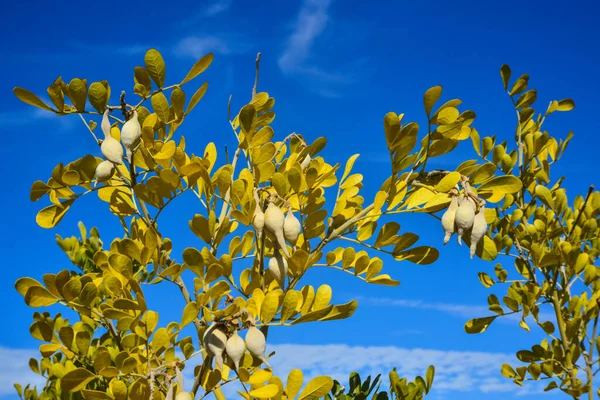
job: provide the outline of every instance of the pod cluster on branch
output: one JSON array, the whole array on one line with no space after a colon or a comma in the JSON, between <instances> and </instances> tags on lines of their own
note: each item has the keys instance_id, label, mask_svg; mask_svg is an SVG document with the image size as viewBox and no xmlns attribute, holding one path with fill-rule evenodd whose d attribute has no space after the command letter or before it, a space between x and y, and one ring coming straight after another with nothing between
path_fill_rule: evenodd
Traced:
<instances>
[{"instance_id":1,"label":"pod cluster on branch","mask_svg":"<svg viewBox=\"0 0 600 400\"><path fill-rule=\"evenodd\" d=\"M239 370L240 364L246 350L247 349L252 355L270 368L270 366L265 357L266 341L264 334L257 328L251 325L246 334L245 340L239 335L237 327L233 332L229 338L225 332L219 328L217 324L212 324L206 331L204 335L204 344L208 355L214 359L218 368L223 369L225 355L232 362L236 370Z\"/></svg>"},{"instance_id":2,"label":"pod cluster on branch","mask_svg":"<svg viewBox=\"0 0 600 400\"><path fill-rule=\"evenodd\" d=\"M441 223L445 234L443 241L446 245L454 233L457 233L458 244L462 246L462 241L463 235L469 235L470 249L470 257L473 258L478 244L486 233L488 228L485 216L485 201L475 196L471 191L467 182L464 193L459 193L457 189L453 189L448 193L451 198L450 204L442 216Z\"/></svg>"}]
</instances>

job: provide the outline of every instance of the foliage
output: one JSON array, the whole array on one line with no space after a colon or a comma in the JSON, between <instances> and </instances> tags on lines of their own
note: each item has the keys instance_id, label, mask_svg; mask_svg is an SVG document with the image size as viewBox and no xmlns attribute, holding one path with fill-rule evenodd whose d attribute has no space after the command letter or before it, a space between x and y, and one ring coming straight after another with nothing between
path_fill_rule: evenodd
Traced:
<instances>
[{"instance_id":1,"label":"foliage","mask_svg":"<svg viewBox=\"0 0 600 400\"><path fill-rule=\"evenodd\" d=\"M252 350L249 340L239 367L215 340L215 332L229 340L235 332L257 327L268 339L268 328L347 318L355 312L358 303L332 304L332 287L302 285L302 278L310 268L333 268L371 284L396 286L399 282L383 271L383 260L371 255L377 250L398 260L424 265L437 261L438 249L415 245L419 237L413 232L401 232L395 214L420 213L437 217L456 193L470 197L489 225L488 233L473 246L477 257L493 261L501 252L514 257L519 279L509 281L500 263L496 268L497 280L480 272L483 285L509 284L505 311L494 294L488 300L494 316L471 320L464 328L470 333L482 332L499 316L517 313L532 317L553 339L517 355L528 367L503 366L502 373L520 384L527 379L547 379L574 397L590 389L598 313L596 284L599 193L577 198L570 209L561 179L551 185L549 167L562 156L572 135L560 141L540 129L548 114L573 108L572 100L553 101L545 114L534 118L535 91L526 91L528 76L524 75L508 90L509 68L502 67L502 77L518 114L517 149L510 149L506 141L497 145L495 136L481 138L473 125L475 112L458 110L461 100L452 99L433 110L443 92L439 85L428 90L423 98L428 130L419 141L419 125L391 111L384 118L384 131L391 164L390 176L371 200L361 196L363 175L352 170L358 155L351 156L343 166L330 164L319 154L326 144L324 136L309 143L300 133L276 141L272 127L275 100L254 86L252 100L228 120L238 145L230 161L228 153L218 158L215 144L208 143L200 156L186 152L185 138L176 132L207 91L208 83L201 84L187 103L184 88L207 69L214 57L210 53L199 60L181 82L166 87L166 65L158 50L150 49L144 59L145 65L134 68L134 92L141 100L129 105L123 91L118 105L110 106L111 88L107 81L90 83L77 77L68 83L59 78L47 88L52 106L24 88L14 88L15 95L25 103L62 115L78 114L98 145L97 121L86 121L82 115L99 115L120 109L123 119L111 115L112 123L103 140L121 139L122 125L136 115L142 132L131 163L124 160L106 182L94 178L102 158L88 154L70 163L57 165L46 182L34 182L30 199L37 201L46 196L50 203L35 217L41 228L54 228L79 198L95 192L122 224L124 234L105 247L96 228L89 231L80 223L80 238L56 239L78 270L43 275L43 282L22 277L15 285L30 307L47 307L57 303L75 312L77 322L47 312L35 314L29 333L41 342L41 359L29 362L32 369L48 379L44 389L16 386L22 398L169 399L188 390L199 399L211 393L223 400L222 386L234 381L241 381L243 398L376 398L421 399L432 389L433 367L412 383L391 371L389 392L378 392L380 377L361 383L358 374L351 374L348 392L327 376L316 377L305 384L301 370L293 370L284 382L267 366L276 359ZM184 192L192 192L207 211L190 216L189 227L198 238L198 248L186 248L181 256L173 254L171 240L160 230L159 217L167 206ZM159 321L159 314L147 308L143 287L149 284L175 284L186 302L179 321ZM266 223L264 235L257 221L269 206L300 217L300 235L286 244ZM427 170L427 160L452 152L462 140L471 142L480 160L466 160L453 171ZM560 337L553 338L554 323L537 320L542 304L555 309ZM283 280L270 267L269 259L281 259L286 252ZM195 383L185 388L180 370L194 369ZM582 358L588 371L588 383L580 382L576 373ZM182 274L193 274L193 288L185 284ZM193 338L181 331L193 323ZM571 297L570 291L580 287L587 292ZM593 320L589 348L584 340ZM470 246L470 230L462 236Z\"/></svg>"}]
</instances>

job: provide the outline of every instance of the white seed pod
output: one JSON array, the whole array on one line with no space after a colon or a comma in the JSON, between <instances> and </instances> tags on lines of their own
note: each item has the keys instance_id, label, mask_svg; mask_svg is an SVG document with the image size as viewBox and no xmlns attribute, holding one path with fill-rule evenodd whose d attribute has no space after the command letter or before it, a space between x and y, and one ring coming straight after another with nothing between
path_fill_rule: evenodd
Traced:
<instances>
[{"instance_id":1,"label":"white seed pod","mask_svg":"<svg viewBox=\"0 0 600 400\"><path fill-rule=\"evenodd\" d=\"M95 173L95 175L97 182L104 182L111 178L114 172L114 164L109 161L104 160L106 161L101 162L96 168Z\"/></svg>"},{"instance_id":2,"label":"white seed pod","mask_svg":"<svg viewBox=\"0 0 600 400\"><path fill-rule=\"evenodd\" d=\"M252 224L257 234L257 237L260 239L262 236L265 223L265 216L260 206L260 201L257 190L256 188L254 191L254 196L256 203L255 211L252 220Z\"/></svg>"},{"instance_id":3,"label":"white seed pod","mask_svg":"<svg viewBox=\"0 0 600 400\"><path fill-rule=\"evenodd\" d=\"M123 126L121 130L121 141L125 149L128 162L131 163L133 151L136 149L140 142L141 132L141 127L138 120L138 115L136 110L134 110L133 115Z\"/></svg>"},{"instance_id":4,"label":"white seed pod","mask_svg":"<svg viewBox=\"0 0 600 400\"><path fill-rule=\"evenodd\" d=\"M249 352L260 360L266 365L270 368L269 363L265 359L264 355L266 348L266 342L264 334L256 327L249 328L245 339L247 348Z\"/></svg>"},{"instance_id":5,"label":"white seed pod","mask_svg":"<svg viewBox=\"0 0 600 400\"><path fill-rule=\"evenodd\" d=\"M301 163L301 168L303 172L309 166L312 159L310 155L311 154L307 154Z\"/></svg>"},{"instance_id":6,"label":"white seed pod","mask_svg":"<svg viewBox=\"0 0 600 400\"><path fill-rule=\"evenodd\" d=\"M459 245L462 245L462 234L473 226L475 214L474 209L475 208L473 200L467 196L461 194L458 199L458 206L455 217L456 229L457 227L458 241Z\"/></svg>"},{"instance_id":7,"label":"white seed pod","mask_svg":"<svg viewBox=\"0 0 600 400\"><path fill-rule=\"evenodd\" d=\"M483 238L487 231L487 223L485 217L485 207L481 205L480 209L476 215L474 221L472 228L470 240L470 259L474 256L478 242Z\"/></svg>"},{"instance_id":8,"label":"white seed pod","mask_svg":"<svg viewBox=\"0 0 600 400\"><path fill-rule=\"evenodd\" d=\"M176 394L175 400L193 400L193 399L192 395L188 392L184 392L182 391Z\"/></svg>"},{"instance_id":9,"label":"white seed pod","mask_svg":"<svg viewBox=\"0 0 600 400\"><path fill-rule=\"evenodd\" d=\"M207 330L204 335L204 344L209 355L214 357L216 362L217 366L222 369L223 365L223 353L226 347L227 337L225 333L217 328L215 324L212 324Z\"/></svg>"},{"instance_id":10,"label":"white seed pod","mask_svg":"<svg viewBox=\"0 0 600 400\"><path fill-rule=\"evenodd\" d=\"M233 362L237 371L239 368L239 364L244 354L245 350L245 341L241 338L236 330L231 337L227 340L226 347L226 352L228 356Z\"/></svg>"},{"instance_id":11,"label":"white seed pod","mask_svg":"<svg viewBox=\"0 0 600 400\"><path fill-rule=\"evenodd\" d=\"M283 290L285 282L285 278L287 277L288 265L287 261L279 254L277 252L274 257L269 260L268 265L268 270L276 281L277 281L279 285Z\"/></svg>"},{"instance_id":12,"label":"white seed pod","mask_svg":"<svg viewBox=\"0 0 600 400\"><path fill-rule=\"evenodd\" d=\"M287 214L284 220L284 236L287 241L293 246L295 246L301 229L301 225L299 220L295 217L293 213L290 208L287 213Z\"/></svg>"},{"instance_id":13,"label":"white seed pod","mask_svg":"<svg viewBox=\"0 0 600 400\"><path fill-rule=\"evenodd\" d=\"M121 164L123 156L123 149L120 143L110 135L110 128L111 126L108 117L109 109L107 108L103 115L103 118L101 124L101 128L103 132L105 137L101 145L101 151L104 157L111 162L115 164Z\"/></svg>"},{"instance_id":14,"label":"white seed pod","mask_svg":"<svg viewBox=\"0 0 600 400\"><path fill-rule=\"evenodd\" d=\"M458 207L458 203L457 196L452 195L450 204L448 208L441 218L441 222L443 230L444 230L445 234L443 241L444 245L447 244L451 237L455 231L455 220L456 212Z\"/></svg>"},{"instance_id":15,"label":"white seed pod","mask_svg":"<svg viewBox=\"0 0 600 400\"><path fill-rule=\"evenodd\" d=\"M284 224L284 215L280 208L275 205L274 203L270 202L265 213L264 224L268 234L275 240L277 244L282 250L285 256L289 258L290 256L287 249L283 232Z\"/></svg>"}]
</instances>

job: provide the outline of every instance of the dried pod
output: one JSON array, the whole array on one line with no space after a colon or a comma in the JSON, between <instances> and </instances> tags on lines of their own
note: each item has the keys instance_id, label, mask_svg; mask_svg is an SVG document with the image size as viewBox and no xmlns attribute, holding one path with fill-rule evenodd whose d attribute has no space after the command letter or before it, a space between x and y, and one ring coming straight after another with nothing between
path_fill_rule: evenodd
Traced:
<instances>
[{"instance_id":1,"label":"dried pod","mask_svg":"<svg viewBox=\"0 0 600 400\"><path fill-rule=\"evenodd\" d=\"M279 254L277 252L274 257L269 260L268 265L268 270L276 281L278 282L279 286L283 289L285 282L285 278L287 277L288 265L287 261Z\"/></svg>"},{"instance_id":2,"label":"dried pod","mask_svg":"<svg viewBox=\"0 0 600 400\"><path fill-rule=\"evenodd\" d=\"M276 241L276 243L282 250L285 256L289 258L290 256L287 249L283 232L284 224L284 215L280 208L275 205L274 203L270 202L265 213L264 223L267 230L267 234Z\"/></svg>"},{"instance_id":3,"label":"dried pod","mask_svg":"<svg viewBox=\"0 0 600 400\"><path fill-rule=\"evenodd\" d=\"M451 201L449 207L443 215L441 219L442 226L445 233L444 239L443 241L444 245L447 244L451 237L455 231L455 220L456 212L458 207L458 203L457 196L451 193Z\"/></svg>"},{"instance_id":4,"label":"dried pod","mask_svg":"<svg viewBox=\"0 0 600 400\"><path fill-rule=\"evenodd\" d=\"M236 330L231 337L227 340L226 347L226 352L228 356L233 362L237 371L239 368L239 364L242 358L245 351L245 341L241 338Z\"/></svg>"},{"instance_id":5,"label":"dried pod","mask_svg":"<svg viewBox=\"0 0 600 400\"><path fill-rule=\"evenodd\" d=\"M312 159L310 155L310 154L307 153L307 154L301 163L301 168L303 172L309 166Z\"/></svg>"},{"instance_id":6,"label":"dried pod","mask_svg":"<svg viewBox=\"0 0 600 400\"><path fill-rule=\"evenodd\" d=\"M109 161L115 164L122 164L123 153L123 149L120 143L110 135L110 123L108 119L109 108L103 113L103 118L101 123L101 127L105 137L101 144L101 151L104 157Z\"/></svg>"},{"instance_id":7,"label":"dried pod","mask_svg":"<svg viewBox=\"0 0 600 400\"><path fill-rule=\"evenodd\" d=\"M478 242L483 238L487 231L487 223L485 217L485 207L481 206L478 212L475 216L472 228L470 240L470 259L474 256Z\"/></svg>"},{"instance_id":8,"label":"dried pod","mask_svg":"<svg viewBox=\"0 0 600 400\"><path fill-rule=\"evenodd\" d=\"M290 208L287 213L287 214L284 220L284 236L287 241L295 247L301 228L300 221L295 217L293 213Z\"/></svg>"},{"instance_id":9,"label":"dried pod","mask_svg":"<svg viewBox=\"0 0 600 400\"><path fill-rule=\"evenodd\" d=\"M136 110L134 110L133 115L123 126L121 132L121 141L125 149L126 153L126 157L129 163L131 163L133 151L136 149L140 142L141 132L141 127L138 120L138 115Z\"/></svg>"},{"instance_id":10,"label":"dried pod","mask_svg":"<svg viewBox=\"0 0 600 400\"><path fill-rule=\"evenodd\" d=\"M225 333L217 328L215 324L212 324L207 330L204 335L204 344L208 354L215 358L217 366L222 369L223 365L223 353L226 347L227 337Z\"/></svg>"},{"instance_id":11,"label":"dried pod","mask_svg":"<svg viewBox=\"0 0 600 400\"><path fill-rule=\"evenodd\" d=\"M464 194L459 196L458 201L458 207L456 211L455 220L457 231L458 237L458 241L459 245L462 245L462 234L473 226L474 219L475 215L475 205L473 200Z\"/></svg>"},{"instance_id":12,"label":"dried pod","mask_svg":"<svg viewBox=\"0 0 600 400\"><path fill-rule=\"evenodd\" d=\"M258 238L261 238L262 236L265 223L265 215L262 210L260 206L260 200L258 194L257 189L254 189L254 196L256 203L255 211L252 220L252 224L256 232Z\"/></svg>"},{"instance_id":13,"label":"dried pod","mask_svg":"<svg viewBox=\"0 0 600 400\"><path fill-rule=\"evenodd\" d=\"M260 330L255 327L250 327L247 332L245 340L248 351L254 356L260 360L266 365L270 368L269 363L265 359L264 355L266 348L266 342L264 334Z\"/></svg>"},{"instance_id":14,"label":"dried pod","mask_svg":"<svg viewBox=\"0 0 600 400\"><path fill-rule=\"evenodd\" d=\"M106 161L101 162L96 168L95 173L95 175L97 182L104 182L111 178L114 172L114 164L109 161L104 160Z\"/></svg>"},{"instance_id":15,"label":"dried pod","mask_svg":"<svg viewBox=\"0 0 600 400\"><path fill-rule=\"evenodd\" d=\"M176 394L175 400L193 400L193 396L188 392L184 392L182 391Z\"/></svg>"}]
</instances>

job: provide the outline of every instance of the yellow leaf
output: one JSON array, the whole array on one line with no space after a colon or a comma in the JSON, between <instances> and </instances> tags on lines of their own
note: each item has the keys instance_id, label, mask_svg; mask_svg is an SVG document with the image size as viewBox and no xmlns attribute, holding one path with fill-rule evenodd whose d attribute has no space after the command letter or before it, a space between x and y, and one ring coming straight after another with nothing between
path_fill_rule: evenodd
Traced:
<instances>
[{"instance_id":1,"label":"yellow leaf","mask_svg":"<svg viewBox=\"0 0 600 400\"><path fill-rule=\"evenodd\" d=\"M439 256L439 251L433 247L425 246L419 246L406 251L401 252L393 256L398 261L406 260L417 264L424 265L430 264L437 260Z\"/></svg>"},{"instance_id":2,"label":"yellow leaf","mask_svg":"<svg viewBox=\"0 0 600 400\"><path fill-rule=\"evenodd\" d=\"M273 130L270 126L266 126L262 128L252 137L251 143L251 147L254 147L259 146L268 142L273 138L274 134Z\"/></svg>"},{"instance_id":3,"label":"yellow leaf","mask_svg":"<svg viewBox=\"0 0 600 400\"><path fill-rule=\"evenodd\" d=\"M15 287L17 291L18 292L23 296L25 296L29 288L34 286L43 287L38 281L32 278L27 277L23 277L23 278L18 279L15 284Z\"/></svg>"},{"instance_id":4,"label":"yellow leaf","mask_svg":"<svg viewBox=\"0 0 600 400\"><path fill-rule=\"evenodd\" d=\"M301 300L301 295L298 291L294 290L290 290L285 295L280 315L282 324L295 314L296 314L296 309L300 300Z\"/></svg>"},{"instance_id":5,"label":"yellow leaf","mask_svg":"<svg viewBox=\"0 0 600 400\"><path fill-rule=\"evenodd\" d=\"M409 197L406 202L406 208L409 209L414 208L420 205L425 203L437 194L429 188L421 187L417 191L412 193Z\"/></svg>"},{"instance_id":6,"label":"yellow leaf","mask_svg":"<svg viewBox=\"0 0 600 400\"><path fill-rule=\"evenodd\" d=\"M250 383L252 385L258 385L262 384L267 381L271 378L273 374L271 370L261 369L257 369L249 378L246 383Z\"/></svg>"},{"instance_id":7,"label":"yellow leaf","mask_svg":"<svg viewBox=\"0 0 600 400\"><path fill-rule=\"evenodd\" d=\"M431 111L436 102L438 101L442 93L442 87L438 85L431 88L426 91L424 95L424 107L428 118L430 117Z\"/></svg>"},{"instance_id":8,"label":"yellow leaf","mask_svg":"<svg viewBox=\"0 0 600 400\"><path fill-rule=\"evenodd\" d=\"M85 388L87 384L96 378L94 374L84 368L78 368L71 371L64 375L61 379L61 386L62 390L68 393L72 393L77 392Z\"/></svg>"},{"instance_id":9,"label":"yellow leaf","mask_svg":"<svg viewBox=\"0 0 600 400\"><path fill-rule=\"evenodd\" d=\"M261 305L260 312L260 319L262 323L268 324L273 318L276 315L279 308L279 294L276 292L268 292L265 297Z\"/></svg>"},{"instance_id":10,"label":"yellow leaf","mask_svg":"<svg viewBox=\"0 0 600 400\"><path fill-rule=\"evenodd\" d=\"M553 200L552 198L552 194L548 188L542 185L537 185L535 189L535 195L548 207L552 209L554 206Z\"/></svg>"},{"instance_id":11,"label":"yellow leaf","mask_svg":"<svg viewBox=\"0 0 600 400\"><path fill-rule=\"evenodd\" d=\"M368 279L369 284L370 283L377 284L389 286L397 286L401 283L397 280L393 280L388 274L381 274L383 275L376 276Z\"/></svg>"},{"instance_id":12,"label":"yellow leaf","mask_svg":"<svg viewBox=\"0 0 600 400\"><path fill-rule=\"evenodd\" d=\"M185 113L186 115L189 114L206 93L208 86L208 82L205 82L193 95L189 102L188 107Z\"/></svg>"},{"instance_id":13,"label":"yellow leaf","mask_svg":"<svg viewBox=\"0 0 600 400\"><path fill-rule=\"evenodd\" d=\"M18 99L27 104L43 109L50 111L54 111L50 106L45 103L37 96L31 92L25 89L18 87L13 88L13 92Z\"/></svg>"},{"instance_id":14,"label":"yellow leaf","mask_svg":"<svg viewBox=\"0 0 600 400\"><path fill-rule=\"evenodd\" d=\"M166 75L166 68L163 57L158 50L154 49L149 49L146 53L144 58L146 70L154 82L161 88L163 87Z\"/></svg>"},{"instance_id":15,"label":"yellow leaf","mask_svg":"<svg viewBox=\"0 0 600 400\"><path fill-rule=\"evenodd\" d=\"M449 107L442 109L437 116L436 123L442 125L446 125L454 123L458 118L460 114L458 110L456 108L452 107Z\"/></svg>"},{"instance_id":16,"label":"yellow leaf","mask_svg":"<svg viewBox=\"0 0 600 400\"><path fill-rule=\"evenodd\" d=\"M153 94L151 98L151 102L154 112L163 123L167 124L169 121L170 112L169 108L169 104L167 99L163 92L158 92Z\"/></svg>"},{"instance_id":17,"label":"yellow leaf","mask_svg":"<svg viewBox=\"0 0 600 400\"><path fill-rule=\"evenodd\" d=\"M332 290L330 286L326 284L322 284L317 290L312 308L312 311L320 310L321 309L327 307L332 297Z\"/></svg>"},{"instance_id":18,"label":"yellow leaf","mask_svg":"<svg viewBox=\"0 0 600 400\"><path fill-rule=\"evenodd\" d=\"M344 172L340 180L342 184L346 178L349 174L356 160L359 156L359 154L354 154L356 155L351 156L347 161Z\"/></svg>"},{"instance_id":19,"label":"yellow leaf","mask_svg":"<svg viewBox=\"0 0 600 400\"><path fill-rule=\"evenodd\" d=\"M274 397L279 394L280 390L279 386L275 384L269 384L267 385L250 391L250 396L253 397L260 399L269 399Z\"/></svg>"},{"instance_id":20,"label":"yellow leaf","mask_svg":"<svg viewBox=\"0 0 600 400\"><path fill-rule=\"evenodd\" d=\"M490 191L499 192L505 194L510 194L514 193L518 191L522 188L522 183L520 179L511 175L506 176L500 176L493 179L480 186L477 190L481 192L484 191Z\"/></svg>"},{"instance_id":21,"label":"yellow leaf","mask_svg":"<svg viewBox=\"0 0 600 400\"><path fill-rule=\"evenodd\" d=\"M434 190L441 192L446 193L452 189L459 181L462 175L458 172L455 171L448 174L441 179L439 183L435 186Z\"/></svg>"},{"instance_id":22,"label":"yellow leaf","mask_svg":"<svg viewBox=\"0 0 600 400\"><path fill-rule=\"evenodd\" d=\"M181 329L188 324L194 320L198 315L199 309L198 305L194 302L189 302L185 307L183 311L182 318L180 326L180 330Z\"/></svg>"},{"instance_id":23,"label":"yellow leaf","mask_svg":"<svg viewBox=\"0 0 600 400\"><path fill-rule=\"evenodd\" d=\"M57 225L62 219L72 204L73 200L67 200L67 201L60 203L60 205L53 204L40 210L36 216L36 221L39 226L43 228L51 228Z\"/></svg>"},{"instance_id":24,"label":"yellow leaf","mask_svg":"<svg viewBox=\"0 0 600 400\"><path fill-rule=\"evenodd\" d=\"M196 77L206 70L211 64L214 58L214 53L208 53L198 60L190 70L186 76L181 82L180 85L182 85L188 82Z\"/></svg>"},{"instance_id":25,"label":"yellow leaf","mask_svg":"<svg viewBox=\"0 0 600 400\"><path fill-rule=\"evenodd\" d=\"M154 158L158 160L166 160L171 158L175 153L177 147L175 141L171 140L167 142L163 144L163 145L158 153L154 155Z\"/></svg>"},{"instance_id":26,"label":"yellow leaf","mask_svg":"<svg viewBox=\"0 0 600 400\"><path fill-rule=\"evenodd\" d=\"M320 398L326 396L328 392L332 389L333 385L333 381L330 377L324 376L318 376L309 381L305 388L302 391L299 397L299 400Z\"/></svg>"},{"instance_id":27,"label":"yellow leaf","mask_svg":"<svg viewBox=\"0 0 600 400\"><path fill-rule=\"evenodd\" d=\"M286 385L285 390L286 395L288 399L292 400L295 398L303 384L303 372L299 369L294 369L290 371L288 376Z\"/></svg>"},{"instance_id":28,"label":"yellow leaf","mask_svg":"<svg viewBox=\"0 0 600 400\"><path fill-rule=\"evenodd\" d=\"M41 286L32 286L27 289L25 296L25 301L27 305L34 308L41 307L49 306L55 304L59 299L51 293L45 288Z\"/></svg>"}]
</instances>

